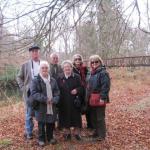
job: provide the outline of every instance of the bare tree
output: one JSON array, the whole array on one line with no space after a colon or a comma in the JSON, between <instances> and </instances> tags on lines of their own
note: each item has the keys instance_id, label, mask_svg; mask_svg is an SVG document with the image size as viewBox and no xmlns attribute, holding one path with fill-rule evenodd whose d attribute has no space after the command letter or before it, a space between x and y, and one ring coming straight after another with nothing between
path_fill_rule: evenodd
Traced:
<instances>
[{"instance_id":1,"label":"bare tree","mask_svg":"<svg viewBox=\"0 0 150 150\"><path fill-rule=\"evenodd\" d=\"M135 48L134 44L136 40L131 39L129 33L133 33L132 36L136 37L130 25L130 19L133 13L137 10L139 18L138 28L145 33L149 33L149 4L148 0L146 2L146 13L148 25L148 28L141 27L142 18L138 0L133 0L129 6L123 7L123 1L117 0L61 0L40 1L38 2L33 0L33 1L24 2L19 0L13 1L8 1L0 0L1 4L1 11L4 15L3 16L3 20L0 24L5 30L2 37L6 40L1 41L1 50L6 53L10 52L19 53L23 53L31 44L38 43L42 48L44 54L50 53L54 50L59 49L59 51L65 52L66 54L78 52L82 54L86 57L94 53L98 53L104 58L112 57L117 56L121 56L126 52L124 52L127 41L131 41L133 44L133 51ZM12 6L14 11L12 12L13 16L7 16L7 10L12 10ZM131 9L130 13L127 15L124 14L130 9ZM131 50L127 50L129 53ZM148 39L145 35L144 37ZM11 29L13 29L11 33ZM147 42L144 44L148 44Z\"/></svg>"}]
</instances>

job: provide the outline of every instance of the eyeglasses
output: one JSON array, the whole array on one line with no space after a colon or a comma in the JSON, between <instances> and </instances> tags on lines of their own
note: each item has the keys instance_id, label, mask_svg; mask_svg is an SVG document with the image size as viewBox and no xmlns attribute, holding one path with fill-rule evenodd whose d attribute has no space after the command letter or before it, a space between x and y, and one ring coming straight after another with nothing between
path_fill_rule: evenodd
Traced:
<instances>
[{"instance_id":1,"label":"eyeglasses","mask_svg":"<svg viewBox=\"0 0 150 150\"><path fill-rule=\"evenodd\" d=\"M81 58L76 58L73 60L78 61L76 60L81 61Z\"/></svg>"},{"instance_id":2,"label":"eyeglasses","mask_svg":"<svg viewBox=\"0 0 150 150\"><path fill-rule=\"evenodd\" d=\"M97 64L100 62L98 61L91 61L91 64L95 64L93 63Z\"/></svg>"},{"instance_id":3,"label":"eyeglasses","mask_svg":"<svg viewBox=\"0 0 150 150\"><path fill-rule=\"evenodd\" d=\"M41 67L41 69L48 69L48 67Z\"/></svg>"},{"instance_id":4,"label":"eyeglasses","mask_svg":"<svg viewBox=\"0 0 150 150\"><path fill-rule=\"evenodd\" d=\"M53 60L58 60L58 57L53 57Z\"/></svg>"}]
</instances>

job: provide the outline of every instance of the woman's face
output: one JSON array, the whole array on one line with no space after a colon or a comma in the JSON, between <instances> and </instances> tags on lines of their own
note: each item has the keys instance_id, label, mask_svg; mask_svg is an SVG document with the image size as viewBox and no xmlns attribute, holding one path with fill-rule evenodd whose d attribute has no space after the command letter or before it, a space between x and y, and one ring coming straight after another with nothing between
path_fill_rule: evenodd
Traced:
<instances>
[{"instance_id":1,"label":"woman's face","mask_svg":"<svg viewBox=\"0 0 150 150\"><path fill-rule=\"evenodd\" d=\"M69 63L65 63L67 64L64 64L63 69L65 75L71 75L72 71L72 67Z\"/></svg>"},{"instance_id":2,"label":"woman's face","mask_svg":"<svg viewBox=\"0 0 150 150\"><path fill-rule=\"evenodd\" d=\"M97 59L92 60L90 62L91 68L95 69L99 67L101 64L99 60Z\"/></svg>"},{"instance_id":3,"label":"woman's face","mask_svg":"<svg viewBox=\"0 0 150 150\"><path fill-rule=\"evenodd\" d=\"M41 73L43 77L48 77L49 71L49 69L47 65L42 65L40 69L40 73Z\"/></svg>"}]
</instances>

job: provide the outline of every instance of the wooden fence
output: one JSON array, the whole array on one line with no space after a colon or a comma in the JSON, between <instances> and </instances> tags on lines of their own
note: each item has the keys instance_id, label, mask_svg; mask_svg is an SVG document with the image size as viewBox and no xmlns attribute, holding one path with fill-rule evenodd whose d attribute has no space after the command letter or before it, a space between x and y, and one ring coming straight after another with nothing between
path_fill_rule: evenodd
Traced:
<instances>
[{"instance_id":1,"label":"wooden fence","mask_svg":"<svg viewBox=\"0 0 150 150\"><path fill-rule=\"evenodd\" d=\"M123 57L117 58L105 59L104 62L107 67L139 67L141 66L150 67L150 56L138 56L134 57Z\"/></svg>"}]
</instances>

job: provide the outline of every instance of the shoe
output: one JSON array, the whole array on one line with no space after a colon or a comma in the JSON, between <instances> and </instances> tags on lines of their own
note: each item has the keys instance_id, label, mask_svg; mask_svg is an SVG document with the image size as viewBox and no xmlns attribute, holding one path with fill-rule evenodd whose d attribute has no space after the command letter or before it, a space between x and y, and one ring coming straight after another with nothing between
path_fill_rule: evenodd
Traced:
<instances>
[{"instance_id":1,"label":"shoe","mask_svg":"<svg viewBox=\"0 0 150 150\"><path fill-rule=\"evenodd\" d=\"M93 138L97 138L98 136L98 135L95 131L92 136Z\"/></svg>"},{"instance_id":2,"label":"shoe","mask_svg":"<svg viewBox=\"0 0 150 150\"><path fill-rule=\"evenodd\" d=\"M82 139L80 135L78 134L75 135L76 140L81 141Z\"/></svg>"},{"instance_id":3,"label":"shoe","mask_svg":"<svg viewBox=\"0 0 150 150\"><path fill-rule=\"evenodd\" d=\"M106 139L98 136L94 138L93 137L93 141L104 141Z\"/></svg>"},{"instance_id":4,"label":"shoe","mask_svg":"<svg viewBox=\"0 0 150 150\"><path fill-rule=\"evenodd\" d=\"M41 147L45 145L46 144L42 141L38 141L39 146L41 146Z\"/></svg>"},{"instance_id":5,"label":"shoe","mask_svg":"<svg viewBox=\"0 0 150 150\"><path fill-rule=\"evenodd\" d=\"M33 139L33 135L31 134L24 134L24 137L29 140Z\"/></svg>"},{"instance_id":6,"label":"shoe","mask_svg":"<svg viewBox=\"0 0 150 150\"><path fill-rule=\"evenodd\" d=\"M64 134L63 136L65 140L66 141L71 140L71 134Z\"/></svg>"},{"instance_id":7,"label":"shoe","mask_svg":"<svg viewBox=\"0 0 150 150\"><path fill-rule=\"evenodd\" d=\"M57 144L57 140L53 138L54 139L51 139L48 143L53 145Z\"/></svg>"}]
</instances>

